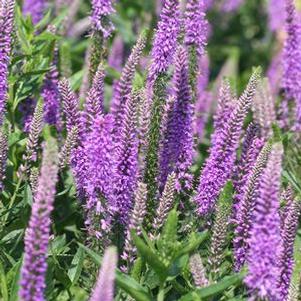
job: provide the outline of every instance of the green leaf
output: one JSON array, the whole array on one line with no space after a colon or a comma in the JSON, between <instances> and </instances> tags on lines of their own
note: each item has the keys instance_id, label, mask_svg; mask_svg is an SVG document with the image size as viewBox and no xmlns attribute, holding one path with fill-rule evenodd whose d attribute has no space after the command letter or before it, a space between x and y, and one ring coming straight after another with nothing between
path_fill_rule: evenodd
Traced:
<instances>
[{"instance_id":1,"label":"green leaf","mask_svg":"<svg viewBox=\"0 0 301 301\"><path fill-rule=\"evenodd\" d=\"M116 275L116 281L117 285L131 296L137 301L151 301L153 300L151 296L148 293L145 288L144 288L137 282L132 278L124 274L117 270Z\"/></svg>"},{"instance_id":2,"label":"green leaf","mask_svg":"<svg viewBox=\"0 0 301 301\"><path fill-rule=\"evenodd\" d=\"M158 254L154 253L144 242L140 237L138 237L132 230L131 235L134 243L137 248L138 252L141 256L154 270L159 277L161 282L164 282L167 276L167 268L164 264L159 258Z\"/></svg>"},{"instance_id":3,"label":"green leaf","mask_svg":"<svg viewBox=\"0 0 301 301\"><path fill-rule=\"evenodd\" d=\"M225 290L234 285L239 285L242 281L245 275L245 272L241 272L241 273L230 276L227 276L217 283L201 289L194 291L196 292L191 292L186 295L181 299L179 300L184 301L192 300L194 299L189 299L191 295L197 293L197 294L202 300L205 299L214 297L223 293Z\"/></svg>"},{"instance_id":4,"label":"green leaf","mask_svg":"<svg viewBox=\"0 0 301 301\"><path fill-rule=\"evenodd\" d=\"M169 280L172 279L180 274L184 268L185 266L186 268L189 258L190 257L186 254L187 255L182 256L174 261L172 263L171 267L169 268L168 275L169 276L168 278Z\"/></svg>"},{"instance_id":5,"label":"green leaf","mask_svg":"<svg viewBox=\"0 0 301 301\"><path fill-rule=\"evenodd\" d=\"M68 271L68 275L73 285L77 282L79 278L83 267L84 257L84 250L81 248L79 248L76 253L71 263L71 266Z\"/></svg>"},{"instance_id":6,"label":"green leaf","mask_svg":"<svg viewBox=\"0 0 301 301\"><path fill-rule=\"evenodd\" d=\"M194 251L207 239L209 235L208 231L205 231L201 233L192 233L189 238L188 244L179 250L178 256L184 255L185 254L189 254Z\"/></svg>"},{"instance_id":7,"label":"green leaf","mask_svg":"<svg viewBox=\"0 0 301 301\"><path fill-rule=\"evenodd\" d=\"M7 280L5 275L5 271L1 262L0 263L0 290L2 299L0 300L7 301L9 300L8 293Z\"/></svg>"},{"instance_id":8,"label":"green leaf","mask_svg":"<svg viewBox=\"0 0 301 301\"><path fill-rule=\"evenodd\" d=\"M32 192L29 184L28 183L25 185L24 194L24 199L25 203L29 204L28 205L32 206L33 198Z\"/></svg>"},{"instance_id":9,"label":"green leaf","mask_svg":"<svg viewBox=\"0 0 301 301\"><path fill-rule=\"evenodd\" d=\"M19 286L20 272L22 264L22 260L19 261L19 262L15 264L15 265L9 273L11 274L13 280L12 281L10 288L10 294L9 301L18 301L19 298L18 297Z\"/></svg>"}]
</instances>

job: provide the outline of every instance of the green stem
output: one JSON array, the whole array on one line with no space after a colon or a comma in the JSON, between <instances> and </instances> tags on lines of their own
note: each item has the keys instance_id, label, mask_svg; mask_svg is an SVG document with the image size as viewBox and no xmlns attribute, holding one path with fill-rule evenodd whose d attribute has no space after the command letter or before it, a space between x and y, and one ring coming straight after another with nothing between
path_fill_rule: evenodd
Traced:
<instances>
[{"instance_id":1,"label":"green stem","mask_svg":"<svg viewBox=\"0 0 301 301\"><path fill-rule=\"evenodd\" d=\"M4 224L5 224L8 218L10 209L11 209L15 201L21 185L23 180L23 174L21 174L17 183L17 185L13 195L9 203L8 209L8 213L4 216Z\"/></svg>"},{"instance_id":2,"label":"green stem","mask_svg":"<svg viewBox=\"0 0 301 301\"><path fill-rule=\"evenodd\" d=\"M153 104L151 116L151 121L148 136L149 141L148 148L146 154L146 160L145 181L148 187L148 191L149 207L151 213L154 207L153 205L157 191L158 187L158 183L157 178L159 173L158 168L159 164L158 163L159 158L158 151L159 153L160 133L160 129L162 117L162 114L166 100L166 91L167 77L165 73L161 73L157 78L154 84L153 95Z\"/></svg>"}]
</instances>

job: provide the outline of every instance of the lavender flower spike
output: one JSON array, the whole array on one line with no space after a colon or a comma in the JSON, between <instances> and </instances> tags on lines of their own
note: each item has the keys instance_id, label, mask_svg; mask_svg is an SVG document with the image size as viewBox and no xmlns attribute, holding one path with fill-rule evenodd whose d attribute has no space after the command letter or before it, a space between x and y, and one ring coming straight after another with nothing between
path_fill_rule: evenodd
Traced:
<instances>
[{"instance_id":1,"label":"lavender flower spike","mask_svg":"<svg viewBox=\"0 0 301 301\"><path fill-rule=\"evenodd\" d=\"M296 124L300 125L301 121L301 85L300 81L301 71L301 28L298 22L296 10L293 0L286 0L286 24L287 38L284 46L283 61L283 65L284 69L283 76L282 86L285 92L285 95L288 100L294 99L296 103Z\"/></svg>"},{"instance_id":2,"label":"lavender flower spike","mask_svg":"<svg viewBox=\"0 0 301 301\"><path fill-rule=\"evenodd\" d=\"M102 33L105 38L109 37L114 27L112 23L108 18L111 14L115 12L115 10L113 6L112 0L92 0L92 17L91 15L92 26L93 30L102 32Z\"/></svg>"},{"instance_id":3,"label":"lavender flower spike","mask_svg":"<svg viewBox=\"0 0 301 301\"><path fill-rule=\"evenodd\" d=\"M301 208L299 200L292 200L292 203L288 203L284 211L285 219L282 232L282 245L281 252L279 258L279 263L280 275L278 281L278 286L280 289L282 300L287 300L288 295L292 276L293 272L294 262L294 243L298 227L298 224L301 211Z\"/></svg>"},{"instance_id":4,"label":"lavender flower spike","mask_svg":"<svg viewBox=\"0 0 301 301\"><path fill-rule=\"evenodd\" d=\"M217 199L221 190L231 176L236 158L236 152L239 145L239 141L241 136L243 123L249 109L256 90L260 70L256 69L252 75L245 91L239 99L227 122L222 130L215 138L210 151L210 155L203 170L198 187L196 195L194 199L198 208L198 214L205 215L211 213L214 208L216 199Z\"/></svg>"},{"instance_id":5,"label":"lavender flower spike","mask_svg":"<svg viewBox=\"0 0 301 301\"><path fill-rule=\"evenodd\" d=\"M164 134L161 158L160 173L161 187L164 187L166 181L167 175L174 171L176 172L176 187L177 191L180 191L191 188L192 177L189 173L189 169L193 161L193 126L192 122L193 116L192 97L189 83L188 66L188 58L186 50L182 47L180 47L176 59L176 69L174 79L174 91L175 101L168 115L167 126Z\"/></svg>"},{"instance_id":6,"label":"lavender flower spike","mask_svg":"<svg viewBox=\"0 0 301 301\"><path fill-rule=\"evenodd\" d=\"M37 191L35 195L29 224L25 234L25 254L21 274L20 288L19 295L21 301L38 301L45 300L44 295L44 291L46 286L45 279L47 267L47 251L50 232L50 228L51 222L50 215L53 209L53 206L55 194L55 188L57 180L58 166L58 155L56 142L52 139L47 142L47 143L44 149L42 165Z\"/></svg>"},{"instance_id":7,"label":"lavender flower spike","mask_svg":"<svg viewBox=\"0 0 301 301\"><path fill-rule=\"evenodd\" d=\"M163 0L163 6L153 44L152 53L152 63L150 69L150 78L154 79L159 73L166 72L168 68L172 63L177 46L177 39L180 29L180 19L179 0Z\"/></svg>"},{"instance_id":8,"label":"lavender flower spike","mask_svg":"<svg viewBox=\"0 0 301 301\"><path fill-rule=\"evenodd\" d=\"M6 167L8 148L8 144L7 135L5 134L3 129L0 129L0 195L3 188L3 181L5 178L6 171Z\"/></svg>"},{"instance_id":9,"label":"lavender flower spike","mask_svg":"<svg viewBox=\"0 0 301 301\"><path fill-rule=\"evenodd\" d=\"M88 93L87 98L85 104L84 116L83 117L84 126L88 128L89 130L92 127L94 119L98 116L103 113L104 99L104 87L105 71L103 66L99 65L98 69L94 77L92 86Z\"/></svg>"},{"instance_id":10,"label":"lavender flower spike","mask_svg":"<svg viewBox=\"0 0 301 301\"><path fill-rule=\"evenodd\" d=\"M252 214L254 210L254 203L257 196L259 181L261 175L268 161L271 150L271 143L267 143L263 148L259 155L243 189L242 190L244 195L239 197L239 203L236 204L235 212L234 221L236 227L234 232L235 236L233 243L234 247L235 269L237 272L241 269L245 262L246 257L249 247L248 240L249 240L252 223Z\"/></svg>"},{"instance_id":11,"label":"lavender flower spike","mask_svg":"<svg viewBox=\"0 0 301 301\"><path fill-rule=\"evenodd\" d=\"M125 108L122 127L120 129L120 140L117 144L115 150L117 158L117 170L115 184L115 200L118 211L118 214L121 222L125 224L128 220L129 214L133 204L133 196L137 183L136 184L138 173L138 149L139 145L138 136L137 123L138 117L137 117L139 94L134 94L127 100Z\"/></svg>"},{"instance_id":12,"label":"lavender flower spike","mask_svg":"<svg viewBox=\"0 0 301 301\"><path fill-rule=\"evenodd\" d=\"M115 270L117 266L118 259L117 254L117 249L114 247L109 247L105 252L102 263L102 266L100 270L97 282L93 291L92 295L88 301L114 301L114 286L115 274Z\"/></svg>"},{"instance_id":13,"label":"lavender flower spike","mask_svg":"<svg viewBox=\"0 0 301 301\"><path fill-rule=\"evenodd\" d=\"M43 15L47 6L48 2L47 0L25 0L23 3L23 14L26 15L31 15L33 23L36 24L43 18Z\"/></svg>"},{"instance_id":14,"label":"lavender flower spike","mask_svg":"<svg viewBox=\"0 0 301 301\"><path fill-rule=\"evenodd\" d=\"M61 126L60 113L60 100L58 88L59 73L55 64L52 64L51 69L46 75L44 83L41 94L43 98L44 102L44 118L45 122L51 125L55 125L59 130Z\"/></svg>"},{"instance_id":15,"label":"lavender flower spike","mask_svg":"<svg viewBox=\"0 0 301 301\"><path fill-rule=\"evenodd\" d=\"M283 28L285 24L285 1L287 0L269 0L268 3L268 7L269 27L271 31L277 31L283 29Z\"/></svg>"},{"instance_id":16,"label":"lavender flower spike","mask_svg":"<svg viewBox=\"0 0 301 301\"><path fill-rule=\"evenodd\" d=\"M175 190L175 185L176 177L175 173L171 173L168 177L165 187L159 202L158 207L156 211L156 218L155 216L153 227L156 234L158 235L159 232L167 218L168 214L172 208L174 204Z\"/></svg>"},{"instance_id":17,"label":"lavender flower spike","mask_svg":"<svg viewBox=\"0 0 301 301\"><path fill-rule=\"evenodd\" d=\"M251 231L251 236L249 240L250 248L247 260L249 269L249 272L245 280L253 299L263 299L277 301L283 300L280 296L277 281L280 273L278 264L278 260L281 248L280 223L280 218L279 211L280 207L281 175L282 169L281 165L282 161L283 149L282 144L278 143L273 146L267 166L261 178L258 195L254 212L253 227Z\"/></svg>"},{"instance_id":18,"label":"lavender flower spike","mask_svg":"<svg viewBox=\"0 0 301 301\"><path fill-rule=\"evenodd\" d=\"M43 104L40 102L38 102L35 109L30 127L27 144L26 145L26 152L23 159L24 159L25 163L25 170L28 174L32 162L36 161L37 155L37 151L39 136L42 130L43 126Z\"/></svg>"},{"instance_id":19,"label":"lavender flower spike","mask_svg":"<svg viewBox=\"0 0 301 301\"><path fill-rule=\"evenodd\" d=\"M185 22L185 32L186 30L185 39L185 44L188 46L196 46L198 52L200 56L204 53L204 49L207 43L207 30L208 24L205 18L206 14L205 13L205 6L203 0L188 0L186 5Z\"/></svg>"},{"instance_id":20,"label":"lavender flower spike","mask_svg":"<svg viewBox=\"0 0 301 301\"><path fill-rule=\"evenodd\" d=\"M135 194L135 198L134 207L132 211L127 231L126 232L126 237L125 242L124 251L122 255L122 259L128 262L128 265L134 261L134 256L136 252L136 248L133 245L131 238L131 230L135 230L136 234L139 235L141 234L142 224L146 214L147 189L147 185L139 181ZM123 270L126 270L130 267L123 267Z\"/></svg>"},{"instance_id":21,"label":"lavender flower spike","mask_svg":"<svg viewBox=\"0 0 301 301\"><path fill-rule=\"evenodd\" d=\"M6 0L2 1L0 14L0 29L1 27L0 36L0 125L2 125L3 121L7 97L8 87L8 76L9 70L8 70L10 58L11 46L11 41L14 22L14 18L15 0Z\"/></svg>"},{"instance_id":22,"label":"lavender flower spike","mask_svg":"<svg viewBox=\"0 0 301 301\"><path fill-rule=\"evenodd\" d=\"M84 151L79 160L84 160L83 165L84 171L78 175L82 176L78 180L83 182L87 198L86 208L88 215L86 222L90 235L100 237L104 234L108 234L111 226L111 217L116 207L115 199L113 196L113 180L115 180L116 175L115 146L113 142L112 132L113 128L113 120L112 115L109 114L104 117L102 115L95 119L92 131L85 142Z\"/></svg>"},{"instance_id":23,"label":"lavender flower spike","mask_svg":"<svg viewBox=\"0 0 301 301\"><path fill-rule=\"evenodd\" d=\"M209 282L206 276L206 271L202 261L202 259L199 254L194 254L190 257L189 264L190 268L193 278L195 285L197 288L201 288L206 286L210 283Z\"/></svg>"},{"instance_id":24,"label":"lavender flower spike","mask_svg":"<svg viewBox=\"0 0 301 301\"><path fill-rule=\"evenodd\" d=\"M64 111L64 113L66 117L66 127L69 134L74 126L78 126L79 122L79 116L78 99L75 94L71 89L69 81L66 79L62 79L59 83L58 87L62 99Z\"/></svg>"},{"instance_id":25,"label":"lavender flower spike","mask_svg":"<svg viewBox=\"0 0 301 301\"><path fill-rule=\"evenodd\" d=\"M144 35L145 34L141 34L132 50L131 54L123 70L120 78L117 85L116 90L116 94L114 95L113 102L111 108L111 112L114 116L115 120L115 131L118 133L122 124L123 116L125 107L127 100L131 97L132 87L132 82L134 78L136 68L139 63L143 50L145 46L146 39ZM118 141L118 137L114 137L117 139Z\"/></svg>"}]
</instances>

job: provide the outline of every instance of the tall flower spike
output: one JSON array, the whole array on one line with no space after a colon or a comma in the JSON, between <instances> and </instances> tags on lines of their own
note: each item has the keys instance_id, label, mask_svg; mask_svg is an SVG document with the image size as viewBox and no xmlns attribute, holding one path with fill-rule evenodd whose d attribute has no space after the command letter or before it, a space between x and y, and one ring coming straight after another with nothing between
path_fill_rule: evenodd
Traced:
<instances>
[{"instance_id":1,"label":"tall flower spike","mask_svg":"<svg viewBox=\"0 0 301 301\"><path fill-rule=\"evenodd\" d=\"M31 15L32 20L34 24L37 24L42 19L44 14L47 7L48 1L46 0L24 0L23 3L23 14L26 15Z\"/></svg>"},{"instance_id":2,"label":"tall flower spike","mask_svg":"<svg viewBox=\"0 0 301 301\"><path fill-rule=\"evenodd\" d=\"M135 190L138 173L138 147L139 147L137 126L139 94L133 93L132 97L128 98L124 111L123 123L120 129L120 140L117 144L115 149L116 155L117 166L115 184L115 190L114 192L116 204L118 211L118 215L122 223L127 223L130 211L133 204L133 195Z\"/></svg>"},{"instance_id":3,"label":"tall flower spike","mask_svg":"<svg viewBox=\"0 0 301 301\"><path fill-rule=\"evenodd\" d=\"M1 27L0 36L0 125L4 124L3 123L4 116L8 90L8 79L10 56L11 51L12 35L14 23L15 0L7 0L3 1L0 13L0 29Z\"/></svg>"},{"instance_id":4,"label":"tall flower spike","mask_svg":"<svg viewBox=\"0 0 301 301\"><path fill-rule=\"evenodd\" d=\"M277 31L283 29L283 28L285 24L285 1L287 0L269 0L268 3L268 7L269 27L271 31Z\"/></svg>"},{"instance_id":5,"label":"tall flower spike","mask_svg":"<svg viewBox=\"0 0 301 301\"><path fill-rule=\"evenodd\" d=\"M214 117L214 133L211 139L213 144L216 137L218 137L223 130L227 123L230 117L232 111L234 110L235 104L232 94L231 88L229 80L225 78L222 82L222 83L219 90L219 96L218 98L216 111Z\"/></svg>"},{"instance_id":6,"label":"tall flower spike","mask_svg":"<svg viewBox=\"0 0 301 301\"><path fill-rule=\"evenodd\" d=\"M214 278L216 281L220 271L220 267L223 260L224 250L227 244L227 238L229 222L231 210L231 198L233 190L233 187L230 181L225 186L219 198L216 210L214 223L213 227L211 240L209 262L210 266L210 270Z\"/></svg>"},{"instance_id":7,"label":"tall flower spike","mask_svg":"<svg viewBox=\"0 0 301 301\"><path fill-rule=\"evenodd\" d=\"M117 255L117 250L115 247L111 247L106 250L102 261L102 265L99 274L97 282L93 291L92 295L88 301L114 301L114 289L115 271L117 267L118 258Z\"/></svg>"},{"instance_id":8,"label":"tall flower spike","mask_svg":"<svg viewBox=\"0 0 301 301\"><path fill-rule=\"evenodd\" d=\"M30 171L30 184L33 197L36 193L38 188L39 172L39 169L35 167L32 167Z\"/></svg>"},{"instance_id":9,"label":"tall flower spike","mask_svg":"<svg viewBox=\"0 0 301 301\"><path fill-rule=\"evenodd\" d=\"M238 207L244 196L244 190L246 186L248 179L252 173L253 168L256 163L256 160L264 144L264 139L259 138L259 128L256 124L251 123L248 128L243 142L240 158L236 164L233 176L233 182L235 190L234 202L233 209L233 217L236 221L237 206Z\"/></svg>"},{"instance_id":10,"label":"tall flower spike","mask_svg":"<svg viewBox=\"0 0 301 301\"><path fill-rule=\"evenodd\" d=\"M105 71L103 65L99 65L98 69L93 80L93 83L91 88L89 92L88 93L87 98L85 104L84 117L83 115L84 121L84 127L90 129L93 124L93 122L95 118L103 113L104 101L104 87Z\"/></svg>"},{"instance_id":11,"label":"tall flower spike","mask_svg":"<svg viewBox=\"0 0 301 301\"><path fill-rule=\"evenodd\" d=\"M278 281L278 286L280 289L282 300L287 300L288 295L292 276L294 264L294 243L298 227L299 219L301 211L301 208L299 200L293 200L293 202L287 204L285 210L284 209L285 219L284 224L281 232L282 240L282 245L281 252L279 258L279 263L280 275Z\"/></svg>"},{"instance_id":12,"label":"tall flower spike","mask_svg":"<svg viewBox=\"0 0 301 301\"><path fill-rule=\"evenodd\" d=\"M207 278L206 277L206 271L202 261L202 259L199 254L195 254L191 256L189 262L190 270L192 274L195 285L197 288L201 288L207 286L209 283Z\"/></svg>"},{"instance_id":13,"label":"tall flower spike","mask_svg":"<svg viewBox=\"0 0 301 301\"><path fill-rule=\"evenodd\" d=\"M21 273L20 290L19 292L20 300L25 301L37 301L44 300L44 291L46 287L45 279L47 267L47 251L50 233L51 220L50 215L53 209L55 194L55 188L57 180L58 166L57 167L58 161L57 146L55 141L51 138L47 143L44 149L42 165L41 171L41 175L39 179L38 188L34 198L30 220L25 235L25 253Z\"/></svg>"},{"instance_id":14,"label":"tall flower spike","mask_svg":"<svg viewBox=\"0 0 301 301\"><path fill-rule=\"evenodd\" d=\"M160 164L161 168L160 174L161 184L164 187L166 181L167 175L173 171L176 171L176 189L179 191L191 188L192 177L188 171L193 161L193 126L192 124L193 114L191 90L189 85L188 70L188 59L186 50L180 46L177 56L176 63L176 69L174 79L174 93L175 101L167 118L167 127L163 136L163 157L161 154L161 160L163 159L168 164Z\"/></svg>"},{"instance_id":15,"label":"tall flower spike","mask_svg":"<svg viewBox=\"0 0 301 301\"><path fill-rule=\"evenodd\" d=\"M176 177L175 173L171 173L168 177L165 187L159 202L154 221L153 228L156 234L157 235L158 235L160 230L163 226L167 218L168 214L172 208L174 203L175 193L175 187Z\"/></svg>"},{"instance_id":16,"label":"tall flower spike","mask_svg":"<svg viewBox=\"0 0 301 301\"><path fill-rule=\"evenodd\" d=\"M271 150L271 144L267 143L263 148L259 155L248 179L243 190L243 196L240 201L240 202L236 204L236 219L234 222L236 227L234 231L235 236L233 242L234 247L235 269L237 271L239 271L245 263L246 255L249 249L248 240L250 236L250 232L252 223L252 214L254 207L254 205L258 190L258 186L260 178L269 158Z\"/></svg>"},{"instance_id":17,"label":"tall flower spike","mask_svg":"<svg viewBox=\"0 0 301 301\"><path fill-rule=\"evenodd\" d=\"M186 5L185 20L185 44L188 46L195 46L199 55L204 54L204 49L207 43L207 39L208 31L207 33L208 24L205 18L206 14L205 13L205 6L203 0L188 0Z\"/></svg>"},{"instance_id":18,"label":"tall flower spike","mask_svg":"<svg viewBox=\"0 0 301 301\"><path fill-rule=\"evenodd\" d=\"M110 54L108 58L108 65L112 68L116 69L116 70L121 72L122 70L123 63L124 57L124 51L125 49L123 39L121 35L117 35L119 36L116 36L113 42L111 49Z\"/></svg>"},{"instance_id":19,"label":"tall flower spike","mask_svg":"<svg viewBox=\"0 0 301 301\"><path fill-rule=\"evenodd\" d=\"M259 83L256 95L254 99L253 108L254 115L254 119L256 123L260 125L261 136L268 138L272 135L272 126L274 122L275 124L276 118L275 105L271 91L268 79L265 78Z\"/></svg>"},{"instance_id":20,"label":"tall flower spike","mask_svg":"<svg viewBox=\"0 0 301 301\"><path fill-rule=\"evenodd\" d=\"M59 130L61 126L60 113L60 100L59 93L58 89L59 75L57 68L55 64L53 64L49 73L47 73L41 93L44 101L44 118L45 122L51 125L55 125Z\"/></svg>"},{"instance_id":21,"label":"tall flower spike","mask_svg":"<svg viewBox=\"0 0 301 301\"><path fill-rule=\"evenodd\" d=\"M125 242L124 251L121 257L128 263L127 267L123 267L123 270L128 270L129 266L134 260L134 256L136 252L136 248L133 245L131 238L131 231L134 230L137 235L141 234L143 220L144 220L146 213L147 190L146 184L139 182L136 189L134 205L129 222L126 234Z\"/></svg>"},{"instance_id":22,"label":"tall flower spike","mask_svg":"<svg viewBox=\"0 0 301 301\"><path fill-rule=\"evenodd\" d=\"M66 124L67 132L71 132L72 128L79 125L79 102L77 97L73 91L72 90L69 81L66 79L62 79L59 83L58 87L62 99L64 112L66 119Z\"/></svg>"},{"instance_id":23,"label":"tall flower spike","mask_svg":"<svg viewBox=\"0 0 301 301\"><path fill-rule=\"evenodd\" d=\"M59 165L60 169L64 169L70 162L70 158L71 154L77 143L78 135L78 129L75 125L67 135L67 138L63 147L59 155Z\"/></svg>"},{"instance_id":24,"label":"tall flower spike","mask_svg":"<svg viewBox=\"0 0 301 301\"><path fill-rule=\"evenodd\" d=\"M3 182L5 178L6 172L6 164L7 160L8 146L7 135L5 134L3 129L0 129L0 195L3 188Z\"/></svg>"},{"instance_id":25,"label":"tall flower spike","mask_svg":"<svg viewBox=\"0 0 301 301\"><path fill-rule=\"evenodd\" d=\"M92 0L92 13L91 17L92 25L93 30L102 32L103 36L107 39L111 34L111 33L114 28L113 24L109 18L109 16L115 12L115 10L113 6L113 1L111 0Z\"/></svg>"},{"instance_id":26,"label":"tall flower spike","mask_svg":"<svg viewBox=\"0 0 301 301\"><path fill-rule=\"evenodd\" d=\"M160 20L158 24L157 30L155 34L151 56L152 56L152 62L150 68L150 78L155 79L159 73L166 72L168 68L172 63L177 46L177 40L180 29L180 19L179 0L163 0L163 7L160 16Z\"/></svg>"},{"instance_id":27,"label":"tall flower spike","mask_svg":"<svg viewBox=\"0 0 301 301\"><path fill-rule=\"evenodd\" d=\"M281 248L280 223L280 218L279 214L280 204L279 200L281 188L281 180L283 147L279 142L273 146L268 163L262 175L255 207L253 219L253 227L251 231L251 235L249 241L250 248L247 259L249 271L245 281L253 298L272 300L276 301L284 300L280 297L277 285L279 274L278 260Z\"/></svg>"},{"instance_id":28,"label":"tall flower spike","mask_svg":"<svg viewBox=\"0 0 301 301\"><path fill-rule=\"evenodd\" d=\"M145 166L145 156L148 145L147 133L148 133L150 125L151 111L151 103L148 101L145 90L141 91L140 92L140 97L139 114L138 119L139 129L139 143L140 143L139 147L140 163L139 165L141 174L143 174Z\"/></svg>"},{"instance_id":29,"label":"tall flower spike","mask_svg":"<svg viewBox=\"0 0 301 301\"><path fill-rule=\"evenodd\" d=\"M83 174L84 187L87 197L86 209L88 216L86 223L88 230L91 235L99 237L109 232L111 225L111 218L116 208L115 198L113 196L113 182L116 176L116 165L114 149L115 150L112 136L113 126L113 119L111 115L99 116L94 122L93 128L86 141L85 142L83 155L87 158L83 158L85 170Z\"/></svg>"},{"instance_id":30,"label":"tall flower spike","mask_svg":"<svg viewBox=\"0 0 301 301\"><path fill-rule=\"evenodd\" d=\"M25 169L28 174L29 170L30 166L33 161L36 161L39 136L42 130L43 124L43 104L39 101L36 106L32 121L30 127L28 138L28 140L26 144L26 151L24 157Z\"/></svg>"},{"instance_id":31,"label":"tall flower spike","mask_svg":"<svg viewBox=\"0 0 301 301\"><path fill-rule=\"evenodd\" d=\"M234 164L236 157L236 152L239 145L240 135L241 137L243 123L249 109L256 90L258 80L260 71L257 69L252 75L246 89L239 99L226 124L220 133L214 138L213 145L211 146L210 155L207 160L201 176L196 195L194 198L198 208L197 210L199 215L207 215L213 211L215 204L215 202L222 188L230 178L233 171Z\"/></svg>"},{"instance_id":32,"label":"tall flower spike","mask_svg":"<svg viewBox=\"0 0 301 301\"><path fill-rule=\"evenodd\" d=\"M20 103L19 108L19 110L22 115L22 117L23 131L27 133L29 132L31 123L32 121L34 112L37 102L35 99L31 98L28 98L26 99Z\"/></svg>"},{"instance_id":33,"label":"tall flower spike","mask_svg":"<svg viewBox=\"0 0 301 301\"><path fill-rule=\"evenodd\" d=\"M301 75L301 28L298 22L296 10L293 0L286 0L286 24L287 38L285 42L283 53L283 64L284 70L283 75L282 86L285 92L285 96L288 100L292 99L296 102L296 125L300 126L301 120L301 84L299 80Z\"/></svg>"},{"instance_id":34,"label":"tall flower spike","mask_svg":"<svg viewBox=\"0 0 301 301\"><path fill-rule=\"evenodd\" d=\"M144 34L142 34L138 39L125 66L123 70L120 78L117 84L116 91L114 96L112 105L111 112L114 116L115 120L115 129L118 137L118 132L122 123L124 111L127 100L131 97L132 87L132 82L134 78L135 74L135 70L140 60L146 41Z\"/></svg>"}]
</instances>

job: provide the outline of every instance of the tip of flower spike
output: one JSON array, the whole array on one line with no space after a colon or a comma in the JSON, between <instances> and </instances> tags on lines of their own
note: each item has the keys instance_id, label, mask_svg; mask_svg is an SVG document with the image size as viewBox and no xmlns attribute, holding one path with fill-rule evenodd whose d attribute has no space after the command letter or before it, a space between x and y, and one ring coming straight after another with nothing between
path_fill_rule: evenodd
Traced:
<instances>
[{"instance_id":1,"label":"tip of flower spike","mask_svg":"<svg viewBox=\"0 0 301 301\"><path fill-rule=\"evenodd\" d=\"M255 78L260 78L262 74L263 70L261 66L256 66L258 67L253 67L252 72L252 76L257 77Z\"/></svg>"}]
</instances>

